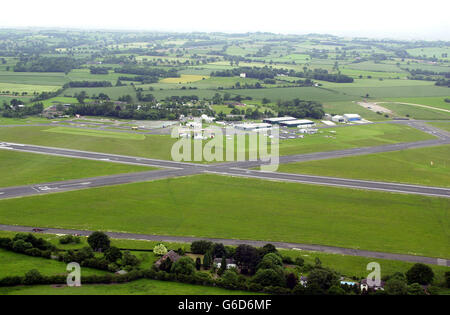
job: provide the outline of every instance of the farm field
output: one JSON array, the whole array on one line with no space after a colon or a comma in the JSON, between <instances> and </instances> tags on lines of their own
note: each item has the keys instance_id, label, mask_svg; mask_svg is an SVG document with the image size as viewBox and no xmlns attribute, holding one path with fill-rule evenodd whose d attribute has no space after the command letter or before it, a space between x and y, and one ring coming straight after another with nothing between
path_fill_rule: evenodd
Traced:
<instances>
[{"instance_id":1,"label":"farm field","mask_svg":"<svg viewBox=\"0 0 450 315\"><path fill-rule=\"evenodd\" d=\"M15 92L17 93L21 93L25 92L29 94L45 92L52 92L57 91L59 87L58 86L36 85L19 84L13 83L6 83L2 82L4 83L0 83L0 92L3 94L11 94Z\"/></svg>"},{"instance_id":2,"label":"farm field","mask_svg":"<svg viewBox=\"0 0 450 315\"><path fill-rule=\"evenodd\" d=\"M249 294L253 295L254 293L243 291L226 290L221 288L187 284L181 283L159 281L155 280L143 279L124 284L94 285L83 285L80 287L56 287L47 285L20 287L0 288L0 295L106 295L183 295L245 295Z\"/></svg>"},{"instance_id":3,"label":"farm field","mask_svg":"<svg viewBox=\"0 0 450 315\"><path fill-rule=\"evenodd\" d=\"M209 76L193 75L182 75L178 78L166 78L161 80L160 82L165 83L177 84L180 83L190 83L207 79L209 78Z\"/></svg>"},{"instance_id":4,"label":"farm field","mask_svg":"<svg viewBox=\"0 0 450 315\"><path fill-rule=\"evenodd\" d=\"M66 76L62 73L50 73L22 72L0 71L0 87L4 84L32 85L43 86L62 86L67 81ZM4 89L0 88L0 91Z\"/></svg>"},{"instance_id":5,"label":"farm field","mask_svg":"<svg viewBox=\"0 0 450 315\"><path fill-rule=\"evenodd\" d=\"M199 175L190 177L170 179L151 182L110 187L0 201L0 214L3 224L113 231L120 231L166 235L247 239L309 243L390 252L449 258L450 252L447 232L449 228L448 211L450 204L449 199L308 185L226 177L211 175ZM246 211L242 211L235 201L245 206Z\"/></svg>"},{"instance_id":6,"label":"farm field","mask_svg":"<svg viewBox=\"0 0 450 315\"><path fill-rule=\"evenodd\" d=\"M1 263L0 274L0 279L9 276L24 276L29 270L36 269L43 275L47 276L67 274L66 268L67 264L59 261L38 257L34 257L5 250L0 248L0 259ZM84 267L82 271L84 276L99 274L105 274L108 272Z\"/></svg>"},{"instance_id":7,"label":"farm field","mask_svg":"<svg viewBox=\"0 0 450 315\"><path fill-rule=\"evenodd\" d=\"M280 172L319 175L326 176L392 182L397 182L424 185L450 187L450 145L442 146L383 153L334 159L280 165L278 171Z\"/></svg>"},{"instance_id":8,"label":"farm field","mask_svg":"<svg viewBox=\"0 0 450 315\"><path fill-rule=\"evenodd\" d=\"M10 151L4 149L0 151L0 173L9 175L0 177L0 187L17 186L33 184L46 183L66 180L126 173L146 171L154 169L150 167L138 166L106 162L95 161L38 154Z\"/></svg>"}]
</instances>

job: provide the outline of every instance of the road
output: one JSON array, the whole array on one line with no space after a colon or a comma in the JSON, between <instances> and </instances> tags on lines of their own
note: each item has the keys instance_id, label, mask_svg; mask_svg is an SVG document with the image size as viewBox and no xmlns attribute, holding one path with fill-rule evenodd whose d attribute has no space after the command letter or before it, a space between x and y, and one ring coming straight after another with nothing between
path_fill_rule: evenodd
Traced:
<instances>
[{"instance_id":1,"label":"road","mask_svg":"<svg viewBox=\"0 0 450 315\"><path fill-rule=\"evenodd\" d=\"M282 242L269 242L278 248L283 249L300 250L320 252L336 254L365 257L369 258L395 260L416 263L423 263L444 266L450 266L450 261L446 259L411 255L387 253L346 248L329 246ZM192 243L193 241L206 240L217 243L221 243L227 245L237 246L243 244L251 245L257 247L261 247L267 244L269 241L242 240L232 239L208 238L173 236L167 236L129 233L111 232L106 232L108 236L114 239L143 240L160 242L183 243ZM78 234L84 236L89 236L93 231L81 230L46 228L41 228L45 234ZM32 232L33 228L24 226L4 225L0 225L0 230L16 232Z\"/></svg>"}]
</instances>

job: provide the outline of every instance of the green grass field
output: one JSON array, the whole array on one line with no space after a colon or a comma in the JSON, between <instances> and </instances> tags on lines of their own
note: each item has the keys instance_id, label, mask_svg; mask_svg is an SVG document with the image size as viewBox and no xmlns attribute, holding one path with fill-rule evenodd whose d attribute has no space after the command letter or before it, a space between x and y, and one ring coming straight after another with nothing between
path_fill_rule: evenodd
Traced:
<instances>
[{"instance_id":1,"label":"green grass field","mask_svg":"<svg viewBox=\"0 0 450 315\"><path fill-rule=\"evenodd\" d=\"M417 97L415 98L396 98L386 99L386 101L398 102L402 103L419 104L424 105L432 107L446 109L446 110L450 110L450 103L445 102L445 97ZM449 97L446 98L450 98L450 95Z\"/></svg>"},{"instance_id":2,"label":"green grass field","mask_svg":"<svg viewBox=\"0 0 450 315\"><path fill-rule=\"evenodd\" d=\"M280 145L280 155L287 155L309 153L323 151L329 151L346 149L358 147L366 147L382 145L401 142L411 142L431 139L435 137L417 130L417 129L397 124L373 124L369 125L357 125L342 127L338 127L330 129L325 129L323 133L307 136L303 139L291 139L283 141ZM334 135L330 131L337 131Z\"/></svg>"},{"instance_id":3,"label":"green grass field","mask_svg":"<svg viewBox=\"0 0 450 315\"><path fill-rule=\"evenodd\" d=\"M246 239L311 243L371 250L450 258L448 211L450 207L449 199L308 185L226 177L210 175L197 176L55 194L0 201L0 215L2 224L117 231L170 235Z\"/></svg>"},{"instance_id":4,"label":"green grass field","mask_svg":"<svg viewBox=\"0 0 450 315\"><path fill-rule=\"evenodd\" d=\"M401 151L332 159L280 165L278 172L306 174L371 180L391 182L398 182L424 185L450 187L450 145L436 147L405 150Z\"/></svg>"},{"instance_id":5,"label":"green grass field","mask_svg":"<svg viewBox=\"0 0 450 315\"><path fill-rule=\"evenodd\" d=\"M145 140L145 135L141 134L122 132L118 132L101 130L97 130L77 128L57 127L46 130L46 132L52 132L73 135L90 136L94 137L107 138L119 139L128 140Z\"/></svg>"},{"instance_id":6,"label":"green grass field","mask_svg":"<svg viewBox=\"0 0 450 315\"><path fill-rule=\"evenodd\" d=\"M143 279L124 284L94 285L83 285L80 287L58 287L46 285L22 287L22 286L7 288L0 288L0 295L245 295L249 294L254 295L254 293L242 291L233 291L220 288L180 283L159 281L155 280Z\"/></svg>"},{"instance_id":7,"label":"green grass field","mask_svg":"<svg viewBox=\"0 0 450 315\"><path fill-rule=\"evenodd\" d=\"M0 173L9 175L0 177L0 187L16 186L43 183L73 179L101 176L152 170L153 168L141 166L128 165L115 163L95 161L46 155L19 152L4 150L0 150Z\"/></svg>"},{"instance_id":8,"label":"green grass field","mask_svg":"<svg viewBox=\"0 0 450 315\"><path fill-rule=\"evenodd\" d=\"M433 123L428 123L431 125L439 128L450 132L450 122L431 122Z\"/></svg>"},{"instance_id":9,"label":"green grass field","mask_svg":"<svg viewBox=\"0 0 450 315\"><path fill-rule=\"evenodd\" d=\"M171 136L146 135L144 140L129 139L118 138L130 135L128 134L110 131L104 131L103 135L109 133L115 136L101 137L97 136L101 131L94 130L95 134L88 132L81 135L84 130L78 129L72 129L76 132L81 132L75 135L66 133L48 132L46 131L53 128L46 127L11 127L7 128L0 128L0 141L32 144L76 149L95 152L110 153L164 159L171 159L170 154L172 145L176 140L169 137Z\"/></svg>"},{"instance_id":10,"label":"green grass field","mask_svg":"<svg viewBox=\"0 0 450 315\"><path fill-rule=\"evenodd\" d=\"M450 112L447 112L435 109L427 108L413 105L392 103L384 103L380 105L394 112L398 116L409 117L414 119L423 120L435 120L450 119Z\"/></svg>"},{"instance_id":11,"label":"green grass field","mask_svg":"<svg viewBox=\"0 0 450 315\"><path fill-rule=\"evenodd\" d=\"M0 250L0 259L1 263L0 274L0 279L9 276L24 276L29 270L36 269L43 275L49 276L54 275L67 274L66 270L67 264L55 260L38 257L34 257L1 249ZM82 275L86 276L96 274L105 274L108 272L89 268L82 268Z\"/></svg>"}]
</instances>

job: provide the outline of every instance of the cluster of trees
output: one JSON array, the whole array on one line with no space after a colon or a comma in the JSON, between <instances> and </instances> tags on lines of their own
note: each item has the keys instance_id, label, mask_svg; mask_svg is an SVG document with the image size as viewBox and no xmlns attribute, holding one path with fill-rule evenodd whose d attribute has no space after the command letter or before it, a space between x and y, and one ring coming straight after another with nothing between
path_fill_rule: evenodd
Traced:
<instances>
[{"instance_id":1,"label":"cluster of trees","mask_svg":"<svg viewBox=\"0 0 450 315\"><path fill-rule=\"evenodd\" d=\"M1 116L11 118L21 118L27 116L33 115L37 115L42 113L44 108L43 103L39 102L34 104L30 106L23 106L23 102L16 99L12 99L8 105L5 101L2 108L0 108L0 112Z\"/></svg>"},{"instance_id":2,"label":"cluster of trees","mask_svg":"<svg viewBox=\"0 0 450 315\"><path fill-rule=\"evenodd\" d=\"M278 102L278 113L280 117L287 116L292 116L298 118L308 118L321 119L325 113L322 104L314 101L306 101L298 99L295 99L290 101L282 101Z\"/></svg>"},{"instance_id":3,"label":"cluster of trees","mask_svg":"<svg viewBox=\"0 0 450 315\"><path fill-rule=\"evenodd\" d=\"M31 256L38 257L50 258L51 254L56 248L52 244L41 238L37 238L31 234L18 233L12 238L0 238L0 248L27 255Z\"/></svg>"},{"instance_id":4,"label":"cluster of trees","mask_svg":"<svg viewBox=\"0 0 450 315\"><path fill-rule=\"evenodd\" d=\"M177 100L170 99L164 101L160 104L156 104L156 101L151 94L141 95L140 93L141 101L149 103L141 105L131 104L117 105L109 101L105 101L85 104L83 103L73 105L65 110L64 114L69 115L77 115L116 117L124 119L149 120L173 120L177 119L182 115L186 116L191 115L195 117L199 117L203 114L211 115L215 114L208 107L203 105L185 106L181 105L189 99L185 97L173 97ZM132 97L128 95L118 99L128 104L132 102Z\"/></svg>"},{"instance_id":5,"label":"cluster of trees","mask_svg":"<svg viewBox=\"0 0 450 315\"><path fill-rule=\"evenodd\" d=\"M96 74L105 75L109 74L109 72L110 68L106 67L90 67L90 74Z\"/></svg>"},{"instance_id":6,"label":"cluster of trees","mask_svg":"<svg viewBox=\"0 0 450 315\"><path fill-rule=\"evenodd\" d=\"M120 76L118 79L118 81L126 81L139 82L143 84L149 84L156 83L159 81L159 77L155 76L143 75L138 75L140 76L135 76L131 77L127 76Z\"/></svg>"},{"instance_id":7,"label":"cluster of trees","mask_svg":"<svg viewBox=\"0 0 450 315\"><path fill-rule=\"evenodd\" d=\"M65 88L89 88L108 87L112 87L112 83L109 81L72 81L67 83L62 87Z\"/></svg>"},{"instance_id":8,"label":"cluster of trees","mask_svg":"<svg viewBox=\"0 0 450 315\"><path fill-rule=\"evenodd\" d=\"M211 73L211 76L224 77L229 77L238 76L242 73L246 73L246 77L250 78L254 78L262 80L273 79L280 75L284 75L294 77L303 78L326 81L340 83L351 83L355 80L351 77L347 76L340 73L334 74L330 73L325 69L314 69L314 71L309 71L305 68L303 72L299 72L294 70L282 69L277 69L270 67L267 66L263 67L241 67L230 70L216 71ZM301 82L305 84L310 83L310 81L306 82Z\"/></svg>"},{"instance_id":9,"label":"cluster of trees","mask_svg":"<svg viewBox=\"0 0 450 315\"><path fill-rule=\"evenodd\" d=\"M93 232L88 238L89 247L84 247L78 250L68 250L68 251L58 255L58 260L68 263L73 262L77 262L82 266L115 272L121 270L131 271L136 268L140 263L139 259L128 251L122 253L120 249L111 245L109 237L102 232ZM103 253L103 256L96 256L95 252Z\"/></svg>"},{"instance_id":10,"label":"cluster of trees","mask_svg":"<svg viewBox=\"0 0 450 315\"><path fill-rule=\"evenodd\" d=\"M247 78L253 78L261 80L269 79L273 79L282 72L281 69L276 69L266 66L264 67L241 67L229 70L215 71L211 72L211 76L216 77L231 77L238 76L242 73L245 73Z\"/></svg>"},{"instance_id":11,"label":"cluster of trees","mask_svg":"<svg viewBox=\"0 0 450 315\"><path fill-rule=\"evenodd\" d=\"M445 86L450 87L450 79L438 79L435 84L437 86Z\"/></svg>"},{"instance_id":12,"label":"cluster of trees","mask_svg":"<svg viewBox=\"0 0 450 315\"><path fill-rule=\"evenodd\" d=\"M83 60L76 59L71 57L29 57L31 58L24 57L26 58L21 58L19 62L15 65L14 70L16 72L62 72L67 73L83 64Z\"/></svg>"}]
</instances>

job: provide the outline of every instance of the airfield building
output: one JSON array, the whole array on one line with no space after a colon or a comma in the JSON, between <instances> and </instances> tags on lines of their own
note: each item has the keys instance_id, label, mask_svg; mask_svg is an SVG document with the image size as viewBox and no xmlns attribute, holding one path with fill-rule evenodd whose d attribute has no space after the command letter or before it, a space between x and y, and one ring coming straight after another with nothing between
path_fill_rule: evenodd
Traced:
<instances>
[{"instance_id":1,"label":"airfield building","mask_svg":"<svg viewBox=\"0 0 450 315\"><path fill-rule=\"evenodd\" d=\"M361 119L360 115L356 114L344 114L344 116L343 116L346 122L362 121L361 120Z\"/></svg>"},{"instance_id":2,"label":"airfield building","mask_svg":"<svg viewBox=\"0 0 450 315\"><path fill-rule=\"evenodd\" d=\"M336 115L332 117L332 121L335 122L339 123L343 123L345 122L345 118L344 117L339 115Z\"/></svg>"},{"instance_id":3,"label":"airfield building","mask_svg":"<svg viewBox=\"0 0 450 315\"><path fill-rule=\"evenodd\" d=\"M287 121L284 121L280 123L281 126L288 127L293 127L306 128L310 128L315 126L315 124L313 121L307 120L291 120Z\"/></svg>"},{"instance_id":4,"label":"airfield building","mask_svg":"<svg viewBox=\"0 0 450 315\"><path fill-rule=\"evenodd\" d=\"M297 118L286 116L288 117L283 117L267 118L262 121L265 123L274 125L275 124L279 125L281 122L297 120Z\"/></svg>"},{"instance_id":5,"label":"airfield building","mask_svg":"<svg viewBox=\"0 0 450 315\"><path fill-rule=\"evenodd\" d=\"M269 129L273 126L271 124L265 123L257 123L249 124L245 123L243 124L239 124L234 126L236 129L244 131L248 131L265 130Z\"/></svg>"}]
</instances>

